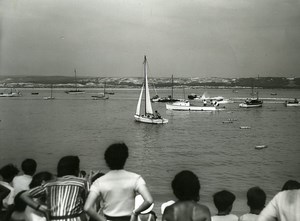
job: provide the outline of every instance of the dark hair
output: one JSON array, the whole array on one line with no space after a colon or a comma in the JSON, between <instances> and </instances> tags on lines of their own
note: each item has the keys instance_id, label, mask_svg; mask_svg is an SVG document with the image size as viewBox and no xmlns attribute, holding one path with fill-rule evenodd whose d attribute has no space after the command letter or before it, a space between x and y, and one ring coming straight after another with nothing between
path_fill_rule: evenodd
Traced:
<instances>
[{"instance_id":1,"label":"dark hair","mask_svg":"<svg viewBox=\"0 0 300 221\"><path fill-rule=\"evenodd\" d=\"M126 144L124 143L114 143L107 148L105 152L105 159L106 163L110 169L114 170L123 169L126 161L129 155L128 152L128 148Z\"/></svg>"},{"instance_id":2,"label":"dark hair","mask_svg":"<svg viewBox=\"0 0 300 221\"><path fill-rule=\"evenodd\" d=\"M236 198L234 194L226 190L223 190L218 192L213 195L213 200L215 205L219 212L225 211L229 209L230 211L235 199Z\"/></svg>"},{"instance_id":3,"label":"dark hair","mask_svg":"<svg viewBox=\"0 0 300 221\"><path fill-rule=\"evenodd\" d=\"M33 188L41 185L43 181L48 181L52 179L53 177L53 175L49 172L40 172L36 174L35 174L32 179L31 183L29 184L29 188L31 189Z\"/></svg>"},{"instance_id":4,"label":"dark hair","mask_svg":"<svg viewBox=\"0 0 300 221\"><path fill-rule=\"evenodd\" d=\"M264 208L266 200L266 193L259 187L251 187L247 192L247 205L251 208L249 209L253 209L262 210Z\"/></svg>"},{"instance_id":5,"label":"dark hair","mask_svg":"<svg viewBox=\"0 0 300 221\"><path fill-rule=\"evenodd\" d=\"M198 178L193 172L186 170L179 172L174 178L172 182L172 187L174 195L180 200L190 200L199 201L200 198L199 193L201 186Z\"/></svg>"},{"instance_id":6,"label":"dark hair","mask_svg":"<svg viewBox=\"0 0 300 221\"><path fill-rule=\"evenodd\" d=\"M23 194L25 191L26 193L26 190L22 190L24 191L21 191L15 196L14 201L14 210L19 212L23 212L25 209L27 205L20 197L22 193Z\"/></svg>"},{"instance_id":7,"label":"dark hair","mask_svg":"<svg viewBox=\"0 0 300 221\"><path fill-rule=\"evenodd\" d=\"M37 164L35 160L31 159L27 159L23 161L21 167L24 173L24 174L32 176L36 172Z\"/></svg>"},{"instance_id":8,"label":"dark hair","mask_svg":"<svg viewBox=\"0 0 300 221\"><path fill-rule=\"evenodd\" d=\"M300 183L298 181L292 180L288 180L283 186L281 191L290 190L300 189Z\"/></svg>"},{"instance_id":9,"label":"dark hair","mask_svg":"<svg viewBox=\"0 0 300 221\"><path fill-rule=\"evenodd\" d=\"M19 173L19 169L18 171L17 167L12 164L9 164L5 166L0 169L0 173L4 180L10 182L12 181L15 176Z\"/></svg>"},{"instance_id":10,"label":"dark hair","mask_svg":"<svg viewBox=\"0 0 300 221\"><path fill-rule=\"evenodd\" d=\"M57 176L60 177L67 175L71 175L78 176L79 172L79 167L80 161L78 156L66 156L62 158L61 158L58 163L57 170Z\"/></svg>"}]
</instances>

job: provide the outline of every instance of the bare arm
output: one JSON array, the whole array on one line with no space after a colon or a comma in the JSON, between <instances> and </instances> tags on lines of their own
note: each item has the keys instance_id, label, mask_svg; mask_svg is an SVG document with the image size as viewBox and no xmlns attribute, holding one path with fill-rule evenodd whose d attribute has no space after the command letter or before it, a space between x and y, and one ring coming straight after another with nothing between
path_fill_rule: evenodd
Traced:
<instances>
[{"instance_id":1,"label":"bare arm","mask_svg":"<svg viewBox=\"0 0 300 221\"><path fill-rule=\"evenodd\" d=\"M25 203L34 209L38 210L44 213L45 214L47 214L49 211L47 207L38 203L39 202L35 202L31 197L29 193L29 191L25 191L27 192L22 193L20 197Z\"/></svg>"},{"instance_id":2,"label":"bare arm","mask_svg":"<svg viewBox=\"0 0 300 221\"><path fill-rule=\"evenodd\" d=\"M96 208L94 206L95 203L98 197L98 196L95 192L91 191L90 191L87 199L84 206L84 211L92 218L98 221L106 221L106 218L103 216L97 213Z\"/></svg>"}]
</instances>

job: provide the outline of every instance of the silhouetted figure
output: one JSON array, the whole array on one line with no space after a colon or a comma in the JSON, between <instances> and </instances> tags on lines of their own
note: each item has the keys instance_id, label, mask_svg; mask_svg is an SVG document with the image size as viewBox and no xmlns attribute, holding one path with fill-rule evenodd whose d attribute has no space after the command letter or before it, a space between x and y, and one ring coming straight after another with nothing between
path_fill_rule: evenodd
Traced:
<instances>
[{"instance_id":1,"label":"silhouetted figure","mask_svg":"<svg viewBox=\"0 0 300 221\"><path fill-rule=\"evenodd\" d=\"M206 206L198 204L200 198L199 194L200 190L200 183L198 177L191 171L186 170L182 171L175 176L172 182L172 187L174 195L178 198L178 201L165 208L162 218L163 221L187 221L185 220L194 221L211 221L210 212Z\"/></svg>"}]
</instances>

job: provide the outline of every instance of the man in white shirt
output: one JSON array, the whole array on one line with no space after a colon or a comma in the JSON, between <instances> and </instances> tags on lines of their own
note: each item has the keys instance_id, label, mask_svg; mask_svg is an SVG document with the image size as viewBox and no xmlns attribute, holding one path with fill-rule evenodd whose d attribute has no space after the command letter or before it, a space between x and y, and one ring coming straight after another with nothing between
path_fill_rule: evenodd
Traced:
<instances>
[{"instance_id":1,"label":"man in white shirt","mask_svg":"<svg viewBox=\"0 0 300 221\"><path fill-rule=\"evenodd\" d=\"M288 190L277 193L274 197L263 210L260 214L257 220L258 221L276 221L274 220L283 221L299 221L300 219L300 189L296 189L298 190Z\"/></svg>"},{"instance_id":2,"label":"man in white shirt","mask_svg":"<svg viewBox=\"0 0 300 221\"><path fill-rule=\"evenodd\" d=\"M32 176L34 175L36 171L37 165L36 161L32 159L27 159L23 161L21 167L24 174L22 175L17 176L13 179L12 184L14 188L14 195L16 195L21 191L25 190L29 190L29 185L32 180Z\"/></svg>"}]
</instances>

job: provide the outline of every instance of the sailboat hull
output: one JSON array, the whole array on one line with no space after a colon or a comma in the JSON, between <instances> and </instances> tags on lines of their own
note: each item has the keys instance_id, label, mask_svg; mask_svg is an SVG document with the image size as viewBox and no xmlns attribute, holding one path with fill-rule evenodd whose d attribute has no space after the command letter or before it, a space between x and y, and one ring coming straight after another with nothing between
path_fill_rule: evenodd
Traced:
<instances>
[{"instance_id":1,"label":"sailboat hull","mask_svg":"<svg viewBox=\"0 0 300 221\"><path fill-rule=\"evenodd\" d=\"M168 123L168 119L162 118L153 118L142 115L134 115L135 121L143 123L154 124L164 124Z\"/></svg>"}]
</instances>

